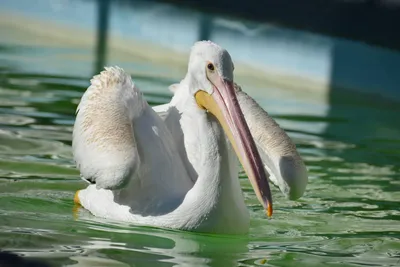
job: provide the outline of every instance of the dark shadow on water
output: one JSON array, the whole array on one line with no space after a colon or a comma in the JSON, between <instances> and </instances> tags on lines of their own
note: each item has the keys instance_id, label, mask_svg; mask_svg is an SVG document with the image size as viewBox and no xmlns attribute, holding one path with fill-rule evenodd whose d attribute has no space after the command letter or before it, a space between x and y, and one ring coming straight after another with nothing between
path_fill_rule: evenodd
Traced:
<instances>
[{"instance_id":1,"label":"dark shadow on water","mask_svg":"<svg viewBox=\"0 0 400 267\"><path fill-rule=\"evenodd\" d=\"M22 257L16 254L10 252L2 251L4 252L0 252L0 267L49 267L53 266L42 260L30 259L31 258Z\"/></svg>"}]
</instances>

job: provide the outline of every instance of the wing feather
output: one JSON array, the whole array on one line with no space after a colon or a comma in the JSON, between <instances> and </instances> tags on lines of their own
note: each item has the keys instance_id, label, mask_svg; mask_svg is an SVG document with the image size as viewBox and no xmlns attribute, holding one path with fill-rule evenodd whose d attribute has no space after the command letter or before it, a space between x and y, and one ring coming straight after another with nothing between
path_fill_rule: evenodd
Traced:
<instances>
[{"instance_id":1,"label":"wing feather","mask_svg":"<svg viewBox=\"0 0 400 267\"><path fill-rule=\"evenodd\" d=\"M242 110L253 137L257 146L265 167L270 175L270 180L280 188L281 192L290 199L296 199L302 196L308 182L308 176L306 167L297 150L295 145L287 134L265 110L250 96L241 90L240 86L236 84L236 93Z\"/></svg>"},{"instance_id":2,"label":"wing feather","mask_svg":"<svg viewBox=\"0 0 400 267\"><path fill-rule=\"evenodd\" d=\"M133 83L130 77L121 68L108 68L92 79L91 84L83 95L77 109L77 113L73 131L73 142L72 142L74 158L83 179L95 182L98 188L111 189L117 189L122 188L137 169L140 163L140 158L137 150L137 146L131 123L134 116L140 116L145 106L143 102L142 95Z\"/></svg>"}]
</instances>

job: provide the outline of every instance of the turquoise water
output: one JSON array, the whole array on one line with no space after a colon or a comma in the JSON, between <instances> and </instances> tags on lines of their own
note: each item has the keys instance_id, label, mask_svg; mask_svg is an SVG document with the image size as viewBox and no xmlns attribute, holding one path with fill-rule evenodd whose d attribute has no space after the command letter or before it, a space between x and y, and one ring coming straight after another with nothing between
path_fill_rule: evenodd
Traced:
<instances>
[{"instance_id":1,"label":"turquoise water","mask_svg":"<svg viewBox=\"0 0 400 267\"><path fill-rule=\"evenodd\" d=\"M272 219L266 219L246 177L242 176L241 181L251 215L251 228L248 236L235 237L200 234L143 227L109 221L94 217L84 210L76 210L72 201L74 192L85 186L74 167L71 151L71 135L76 106L91 77L92 50L18 42L8 38L0 38L0 248L48 261L58 266L287 266L400 266L400 166L400 127L398 117L400 109L397 103L334 89L323 98L315 98L299 86L296 92L287 88L267 84L260 89L248 82L244 86L285 129L294 140L309 170L310 181L305 196L296 202L285 200L277 189L273 189L275 212ZM157 69L165 71L165 66L154 65L154 70L147 75L132 76L144 92L147 100L153 105L165 103L172 97L166 88L182 76L174 75L169 79L157 76ZM131 59L131 68L144 68L142 63Z\"/></svg>"}]
</instances>

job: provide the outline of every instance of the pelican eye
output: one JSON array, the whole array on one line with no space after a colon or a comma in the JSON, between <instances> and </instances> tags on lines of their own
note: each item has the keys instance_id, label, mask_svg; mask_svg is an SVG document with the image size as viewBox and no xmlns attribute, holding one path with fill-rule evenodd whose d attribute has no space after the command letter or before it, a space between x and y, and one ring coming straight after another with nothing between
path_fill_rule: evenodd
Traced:
<instances>
[{"instance_id":1,"label":"pelican eye","mask_svg":"<svg viewBox=\"0 0 400 267\"><path fill-rule=\"evenodd\" d=\"M215 69L213 64L212 63L208 63L207 68L209 69L207 70L214 71L214 69Z\"/></svg>"}]
</instances>

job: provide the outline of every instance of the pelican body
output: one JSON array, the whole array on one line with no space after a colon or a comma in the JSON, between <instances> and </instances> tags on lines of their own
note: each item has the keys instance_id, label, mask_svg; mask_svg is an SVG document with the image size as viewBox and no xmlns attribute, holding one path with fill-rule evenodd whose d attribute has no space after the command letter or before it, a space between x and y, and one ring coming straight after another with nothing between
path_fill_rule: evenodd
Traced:
<instances>
[{"instance_id":1,"label":"pelican body","mask_svg":"<svg viewBox=\"0 0 400 267\"><path fill-rule=\"evenodd\" d=\"M73 155L82 178L90 183L88 187L75 193L74 201L96 216L143 225L192 231L231 234L243 234L249 231L249 215L238 179L238 168L241 163L259 200L270 217L272 213L272 199L268 180L273 181L288 198L295 199L303 194L308 180L306 169L291 140L263 109L234 82L232 58L225 49L209 41L196 42L190 54L188 72L181 82L172 86L174 94L169 103L151 108L129 75L117 67L107 68L91 80L91 84L82 97L78 107L73 133Z\"/></svg>"}]
</instances>

